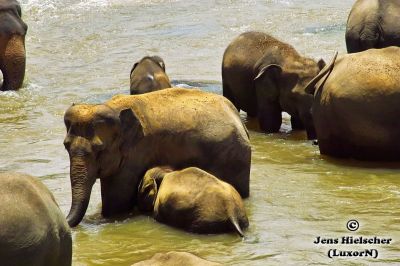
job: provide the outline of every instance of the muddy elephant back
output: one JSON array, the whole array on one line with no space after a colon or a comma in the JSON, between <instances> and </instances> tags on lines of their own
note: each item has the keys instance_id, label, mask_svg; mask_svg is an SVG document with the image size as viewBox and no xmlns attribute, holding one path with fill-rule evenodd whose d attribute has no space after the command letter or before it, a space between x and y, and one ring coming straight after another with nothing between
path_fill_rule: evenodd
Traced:
<instances>
[{"instance_id":1,"label":"muddy elephant back","mask_svg":"<svg viewBox=\"0 0 400 266\"><path fill-rule=\"evenodd\" d=\"M155 254L152 258L134 264L131 266L150 266L148 265L155 266L216 266L223 265L215 262L208 261L192 254L187 252L180 252L172 251L167 253L159 253Z\"/></svg>"},{"instance_id":2,"label":"muddy elephant back","mask_svg":"<svg viewBox=\"0 0 400 266\"><path fill-rule=\"evenodd\" d=\"M168 165L176 169L181 169L192 166L198 167L221 178L234 186L244 198L249 195L249 180L251 153L251 149L248 136L245 127L241 121L238 113L224 97L216 94L204 92L196 89L187 89L172 88L145 94L132 96L122 95L115 97L105 104L115 109L131 108L137 117L143 129L144 139L135 147L142 154L141 158L145 158L153 165Z\"/></svg>"},{"instance_id":3,"label":"muddy elephant back","mask_svg":"<svg viewBox=\"0 0 400 266\"><path fill-rule=\"evenodd\" d=\"M135 95L131 96L123 95L115 96L106 104L116 109L131 108L139 119L143 128L145 134L155 134L167 132L181 133L191 131L195 133L203 134L207 131L211 130L210 134L216 135L214 131L217 131L216 138L223 138L230 134L233 130L239 130L246 135L243 125L238 119L239 116L230 103L227 102L222 96L211 93L204 92L197 89L189 89L172 88L140 95Z\"/></svg>"},{"instance_id":4,"label":"muddy elephant back","mask_svg":"<svg viewBox=\"0 0 400 266\"><path fill-rule=\"evenodd\" d=\"M72 255L72 244L71 233L64 216L55 201L53 196L49 190L37 179L27 175L10 173L0 174L0 229L0 258L2 262L6 261L11 265L71 265Z\"/></svg>"},{"instance_id":5,"label":"muddy elephant back","mask_svg":"<svg viewBox=\"0 0 400 266\"><path fill-rule=\"evenodd\" d=\"M396 125L400 111L400 84L400 78L398 74L400 70L400 47L391 47L382 49L372 49L362 52L341 57L335 64L332 72L326 80L321 89L316 93L313 108L313 115L318 137L321 154L328 154L341 157L351 157L361 159L382 160L399 158L400 145L397 141L400 137L400 130Z\"/></svg>"},{"instance_id":6,"label":"muddy elephant back","mask_svg":"<svg viewBox=\"0 0 400 266\"><path fill-rule=\"evenodd\" d=\"M182 228L192 232L203 233L218 233L238 230L242 236L243 234L242 229L248 228L248 221L243 203L241 197L237 191L229 184L208 173L201 169L194 167L190 167L185 169L167 174L164 178L159 191L155 206L155 216L156 220Z\"/></svg>"}]
</instances>

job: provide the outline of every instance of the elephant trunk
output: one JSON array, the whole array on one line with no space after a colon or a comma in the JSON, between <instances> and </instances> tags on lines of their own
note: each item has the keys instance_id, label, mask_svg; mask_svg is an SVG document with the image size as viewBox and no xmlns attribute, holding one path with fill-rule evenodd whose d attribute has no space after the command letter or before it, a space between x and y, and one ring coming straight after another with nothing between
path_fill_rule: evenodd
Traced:
<instances>
[{"instance_id":1,"label":"elephant trunk","mask_svg":"<svg viewBox=\"0 0 400 266\"><path fill-rule=\"evenodd\" d=\"M0 90L4 91L7 90L17 90L22 86L25 74L26 61L25 50L25 37L18 35L13 35L7 42L6 46L1 49L2 50L3 58L0 59L0 68L3 74L3 84Z\"/></svg>"},{"instance_id":2,"label":"elephant trunk","mask_svg":"<svg viewBox=\"0 0 400 266\"><path fill-rule=\"evenodd\" d=\"M84 216L88 206L90 198L91 190L94 183L95 179L89 175L88 167L85 159L81 156L71 157L71 167L70 172L72 195L72 201L71 208L67 217L67 221L70 227L75 227L80 223Z\"/></svg>"}]
</instances>

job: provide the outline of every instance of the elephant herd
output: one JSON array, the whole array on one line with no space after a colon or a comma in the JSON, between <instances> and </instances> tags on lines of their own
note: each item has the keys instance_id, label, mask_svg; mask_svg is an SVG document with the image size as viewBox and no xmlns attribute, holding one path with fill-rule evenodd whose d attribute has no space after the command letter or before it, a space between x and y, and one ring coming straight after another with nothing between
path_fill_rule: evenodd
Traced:
<instances>
[{"instance_id":1,"label":"elephant herd","mask_svg":"<svg viewBox=\"0 0 400 266\"><path fill-rule=\"evenodd\" d=\"M251 150L249 134L239 115L240 109L252 117L257 117L261 130L267 133L279 132L282 122L282 112L290 113L292 130L306 130L308 140L316 138L321 154L366 160L400 160L400 125L397 121L400 114L400 47L400 5L397 1L357 0L349 15L346 32L346 43L349 54L337 57L337 52L328 64L302 56L291 46L263 32L245 32L233 40L226 49L222 61L222 76L223 96L194 89L172 88L163 59L158 56L146 56L134 65L130 73L130 95L117 95L102 104L74 104L66 110L64 117L66 132L64 145L69 155L72 202L68 217L64 218L52 194L38 179L23 174L5 173L0 175L0 259L13 265L57 265L71 265L72 243L70 228L78 225L84 217L96 178L101 182L102 216L107 217L128 212L135 207L159 221L195 233L219 233L233 231L242 236L249 224L242 198L249 197ZM4 75L1 90L16 90L22 86L25 70L25 36L28 28L21 18L21 8L16 0L0 0L0 69ZM190 265L205 263L191 254L156 255L152 260L166 261L175 256Z\"/></svg>"}]
</instances>

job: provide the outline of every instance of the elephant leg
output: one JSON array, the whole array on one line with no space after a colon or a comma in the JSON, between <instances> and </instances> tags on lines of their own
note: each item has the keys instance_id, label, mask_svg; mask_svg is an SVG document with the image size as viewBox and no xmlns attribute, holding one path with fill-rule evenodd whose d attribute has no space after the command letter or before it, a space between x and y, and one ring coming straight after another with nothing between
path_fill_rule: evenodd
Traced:
<instances>
[{"instance_id":1,"label":"elephant leg","mask_svg":"<svg viewBox=\"0 0 400 266\"><path fill-rule=\"evenodd\" d=\"M121 178L111 178L109 179L101 179L101 185L102 207L102 215L105 217L109 217L118 214L125 213L129 211L134 207L137 195L137 184L125 180Z\"/></svg>"},{"instance_id":2,"label":"elephant leg","mask_svg":"<svg viewBox=\"0 0 400 266\"><path fill-rule=\"evenodd\" d=\"M72 240L71 235L65 232L60 232L60 243L61 247L60 248L60 252L59 256L58 265L63 266L68 266L72 264Z\"/></svg>"},{"instance_id":3,"label":"elephant leg","mask_svg":"<svg viewBox=\"0 0 400 266\"><path fill-rule=\"evenodd\" d=\"M0 68L3 74L3 84L0 90L16 90L22 87L23 82L25 73L25 66L26 62L25 51L24 36L15 35L6 41L5 47L4 45L1 50L2 57L0 60Z\"/></svg>"},{"instance_id":4,"label":"elephant leg","mask_svg":"<svg viewBox=\"0 0 400 266\"><path fill-rule=\"evenodd\" d=\"M326 155L339 158L348 158L349 156L349 152L351 152L352 147L346 144L346 141L343 139L330 136L330 137L326 139L322 139L318 141L319 148L321 155Z\"/></svg>"},{"instance_id":5,"label":"elephant leg","mask_svg":"<svg viewBox=\"0 0 400 266\"><path fill-rule=\"evenodd\" d=\"M291 115L291 124L292 130L304 130L305 128L302 121L301 120L298 116L293 115L292 117Z\"/></svg>"},{"instance_id":6,"label":"elephant leg","mask_svg":"<svg viewBox=\"0 0 400 266\"><path fill-rule=\"evenodd\" d=\"M260 103L258 107L258 116L260 128L263 131L267 133L274 133L278 132L281 126L282 122L282 111L279 103L274 103L263 102L263 105Z\"/></svg>"},{"instance_id":7,"label":"elephant leg","mask_svg":"<svg viewBox=\"0 0 400 266\"><path fill-rule=\"evenodd\" d=\"M300 114L300 118L306 130L308 140L312 140L317 138L316 130L315 129L313 120L312 115L310 110L308 111L306 111Z\"/></svg>"},{"instance_id":8,"label":"elephant leg","mask_svg":"<svg viewBox=\"0 0 400 266\"><path fill-rule=\"evenodd\" d=\"M235 100L235 98L230 88L225 81L224 83L223 81L223 96L225 97L232 102L232 103L236 108L238 111L238 112L240 111L240 107L239 106Z\"/></svg>"}]
</instances>

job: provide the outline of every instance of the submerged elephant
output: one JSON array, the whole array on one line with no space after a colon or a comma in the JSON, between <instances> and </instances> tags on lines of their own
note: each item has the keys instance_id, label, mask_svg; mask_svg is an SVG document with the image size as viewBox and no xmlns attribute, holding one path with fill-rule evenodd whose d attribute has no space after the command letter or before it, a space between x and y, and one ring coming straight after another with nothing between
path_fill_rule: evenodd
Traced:
<instances>
[{"instance_id":1,"label":"submerged elephant","mask_svg":"<svg viewBox=\"0 0 400 266\"><path fill-rule=\"evenodd\" d=\"M371 49L358 53L345 55L335 60L336 56L329 65L316 77L311 81L306 90L314 95L315 99L312 107L314 120L318 138L320 153L338 157L350 157L365 160L400 160L400 128L398 122L400 114L400 47L389 47L381 49Z\"/></svg>"},{"instance_id":2,"label":"submerged elephant","mask_svg":"<svg viewBox=\"0 0 400 266\"><path fill-rule=\"evenodd\" d=\"M0 0L0 69L3 75L3 83L0 89L1 91L10 90L17 90L22 86L25 73L25 63L26 59L25 50L25 37L27 30L27 25L21 20L21 8L18 2L14 0Z\"/></svg>"},{"instance_id":3,"label":"submerged elephant","mask_svg":"<svg viewBox=\"0 0 400 266\"><path fill-rule=\"evenodd\" d=\"M157 167L147 171L139 186L138 197L138 206L141 211L153 212L154 218L158 221L193 232L200 233L219 233L223 232L236 231L240 236L244 236L242 229L248 228L248 220L242 199L237 191L229 184L220 180L216 177L196 167L191 167L178 171L173 171L169 168Z\"/></svg>"},{"instance_id":4,"label":"submerged elephant","mask_svg":"<svg viewBox=\"0 0 400 266\"><path fill-rule=\"evenodd\" d=\"M223 264L221 264L205 260L199 257L187 252L180 252L173 251L166 253L158 253L154 255L151 259L145 260L134 264L131 266L219 266Z\"/></svg>"},{"instance_id":5,"label":"submerged elephant","mask_svg":"<svg viewBox=\"0 0 400 266\"><path fill-rule=\"evenodd\" d=\"M259 123L262 130L269 133L278 132L282 122L282 111L288 112L291 116L292 129L306 129L308 138L311 139L315 138L315 131L310 110L312 102L312 97L304 92L305 85L324 67L325 63L321 59L318 63L311 59L300 56L293 47L261 32L247 32L238 36L226 49L223 58L222 69L223 95L233 102L236 108L247 112L248 116L258 116Z\"/></svg>"},{"instance_id":6,"label":"submerged elephant","mask_svg":"<svg viewBox=\"0 0 400 266\"><path fill-rule=\"evenodd\" d=\"M353 6L348 18L345 38L348 53L353 53L362 51L373 48L382 48L392 46L400 46L400 1L378 0L358 0Z\"/></svg>"},{"instance_id":7,"label":"submerged elephant","mask_svg":"<svg viewBox=\"0 0 400 266\"><path fill-rule=\"evenodd\" d=\"M72 257L72 242L70 229L51 192L36 178L27 175L14 173L1 173L0 179L0 264L5 266L26 265L40 265L67 266L71 265Z\"/></svg>"},{"instance_id":8,"label":"submerged elephant","mask_svg":"<svg viewBox=\"0 0 400 266\"><path fill-rule=\"evenodd\" d=\"M143 58L133 66L130 75L130 95L145 93L172 87L170 83L169 79L165 71L165 64L162 58L158 56L147 56Z\"/></svg>"},{"instance_id":9,"label":"submerged elephant","mask_svg":"<svg viewBox=\"0 0 400 266\"><path fill-rule=\"evenodd\" d=\"M215 175L234 186L244 198L249 196L249 182L251 151L247 130L243 124L235 107L222 96L197 90L171 88L139 95L118 95L103 104L79 104L71 106L66 112L64 117L67 133L64 143L70 157L70 173L72 189L72 206L67 218L70 226L76 226L82 220L88 205L92 187L97 177L101 180L102 214L106 217L130 210L136 203L138 185L147 170L156 165L168 165L176 169L192 166L197 166Z\"/></svg>"}]
</instances>

